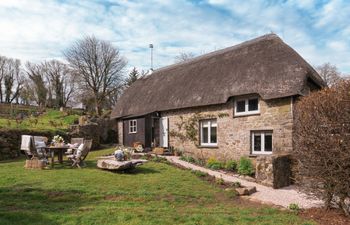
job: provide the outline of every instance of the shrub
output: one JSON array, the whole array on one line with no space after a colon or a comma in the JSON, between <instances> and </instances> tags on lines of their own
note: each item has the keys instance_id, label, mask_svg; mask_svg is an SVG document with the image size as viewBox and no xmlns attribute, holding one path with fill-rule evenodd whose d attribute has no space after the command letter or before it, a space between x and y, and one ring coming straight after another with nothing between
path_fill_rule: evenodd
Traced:
<instances>
[{"instance_id":1,"label":"shrub","mask_svg":"<svg viewBox=\"0 0 350 225\"><path fill-rule=\"evenodd\" d=\"M346 202L350 197L350 133L350 81L344 81L334 85L330 88L326 88L302 98L297 102L294 113L295 119L294 129L295 133L293 141L295 146L293 149L297 164L296 173L296 181L303 186L306 191L322 198L327 208L331 207L332 202L336 202L343 211L345 215L350 216L350 205ZM307 180L307 185L304 184Z\"/></svg>"},{"instance_id":2,"label":"shrub","mask_svg":"<svg viewBox=\"0 0 350 225\"><path fill-rule=\"evenodd\" d=\"M195 158L191 157L193 156L188 156L182 155L180 158L180 160L187 161L185 162L195 163L196 162Z\"/></svg>"},{"instance_id":3,"label":"shrub","mask_svg":"<svg viewBox=\"0 0 350 225\"><path fill-rule=\"evenodd\" d=\"M222 162L220 162L214 158L209 158L207 161L206 166L211 169L217 170L225 168L224 167L224 166Z\"/></svg>"},{"instance_id":4,"label":"shrub","mask_svg":"<svg viewBox=\"0 0 350 225\"><path fill-rule=\"evenodd\" d=\"M295 203L291 203L288 207L289 209L296 212L300 211L300 209L299 205Z\"/></svg>"},{"instance_id":5,"label":"shrub","mask_svg":"<svg viewBox=\"0 0 350 225\"><path fill-rule=\"evenodd\" d=\"M238 169L238 173L241 175L252 175L254 174L254 170L253 165L251 160L245 157L241 157L239 162Z\"/></svg>"},{"instance_id":6,"label":"shrub","mask_svg":"<svg viewBox=\"0 0 350 225\"><path fill-rule=\"evenodd\" d=\"M237 162L234 160L228 160L225 164L225 169L231 171L236 171L237 169Z\"/></svg>"}]
</instances>

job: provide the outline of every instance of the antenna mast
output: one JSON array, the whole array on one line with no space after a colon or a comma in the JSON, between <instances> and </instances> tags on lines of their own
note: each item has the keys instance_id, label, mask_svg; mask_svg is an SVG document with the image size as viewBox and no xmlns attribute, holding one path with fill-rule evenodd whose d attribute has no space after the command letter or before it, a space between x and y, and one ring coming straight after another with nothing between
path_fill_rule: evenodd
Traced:
<instances>
[{"instance_id":1,"label":"antenna mast","mask_svg":"<svg viewBox=\"0 0 350 225\"><path fill-rule=\"evenodd\" d=\"M151 55L151 66L150 70L153 71L153 44L149 44L150 51Z\"/></svg>"}]
</instances>

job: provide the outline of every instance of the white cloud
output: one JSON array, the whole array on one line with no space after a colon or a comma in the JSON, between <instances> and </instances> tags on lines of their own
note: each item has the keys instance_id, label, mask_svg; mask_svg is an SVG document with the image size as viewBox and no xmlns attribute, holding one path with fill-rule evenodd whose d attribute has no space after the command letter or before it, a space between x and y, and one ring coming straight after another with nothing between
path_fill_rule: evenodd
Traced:
<instances>
[{"instance_id":1,"label":"white cloud","mask_svg":"<svg viewBox=\"0 0 350 225\"><path fill-rule=\"evenodd\" d=\"M230 46L272 31L276 33L310 62L314 65L329 61L337 65L346 72L350 72L350 64L344 60L350 58L348 37L350 30L347 18L350 14L350 4L340 1L332 1L316 8L314 0L292 0L276 4L271 2L254 0L248 1L211 0L197 3L183 0L171 1L152 0L146 3L142 1L107 1L97 0L93 1L23 0L0 0L0 31L0 54L27 60L38 61L49 58L62 58L62 50L66 49L70 44L86 35L94 34L99 38L108 40L121 49L122 54L127 57L130 67L134 66L146 69L149 65L149 53L148 44L154 43L155 68L173 63L175 56L181 52L193 52L199 54ZM346 48L348 51L339 51Z\"/></svg>"}]
</instances>

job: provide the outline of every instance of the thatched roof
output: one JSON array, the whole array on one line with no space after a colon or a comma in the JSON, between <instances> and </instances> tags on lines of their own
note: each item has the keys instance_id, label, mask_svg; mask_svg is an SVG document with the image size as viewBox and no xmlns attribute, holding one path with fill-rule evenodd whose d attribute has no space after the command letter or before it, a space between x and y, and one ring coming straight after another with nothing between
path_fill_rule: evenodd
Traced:
<instances>
[{"instance_id":1,"label":"thatched roof","mask_svg":"<svg viewBox=\"0 0 350 225\"><path fill-rule=\"evenodd\" d=\"M158 69L151 75L137 81L125 91L117 103L110 118L116 118L148 114L152 112L191 107L225 103L230 97L247 94L258 93L264 100L303 94L307 80L311 80L319 86L325 86L317 73L301 56L274 34L268 34L232 47L227 48L197 57L191 60Z\"/></svg>"}]
</instances>

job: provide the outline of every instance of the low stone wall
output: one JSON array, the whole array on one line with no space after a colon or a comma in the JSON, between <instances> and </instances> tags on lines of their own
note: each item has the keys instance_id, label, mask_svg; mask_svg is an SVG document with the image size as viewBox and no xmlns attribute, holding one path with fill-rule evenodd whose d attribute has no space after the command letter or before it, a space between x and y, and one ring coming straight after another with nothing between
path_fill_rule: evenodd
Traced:
<instances>
[{"instance_id":1,"label":"low stone wall","mask_svg":"<svg viewBox=\"0 0 350 225\"><path fill-rule=\"evenodd\" d=\"M20 154L21 135L22 135L45 136L49 138L49 141L55 135L61 135L67 141L69 137L67 133L62 132L58 131L57 132L49 131L37 131L29 130L7 129L0 129L0 160L12 159L18 157Z\"/></svg>"},{"instance_id":2,"label":"low stone wall","mask_svg":"<svg viewBox=\"0 0 350 225\"><path fill-rule=\"evenodd\" d=\"M274 188L281 188L292 184L292 162L291 157L288 153L283 155L276 155L262 156L258 156L255 161L256 172L255 173L256 181L265 185L270 186Z\"/></svg>"}]
</instances>

